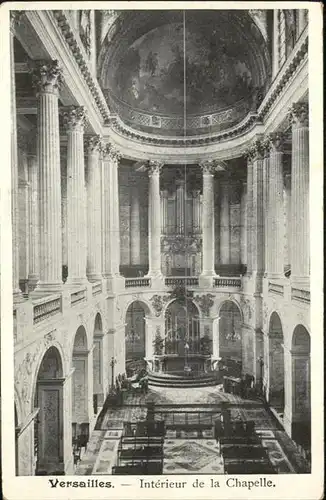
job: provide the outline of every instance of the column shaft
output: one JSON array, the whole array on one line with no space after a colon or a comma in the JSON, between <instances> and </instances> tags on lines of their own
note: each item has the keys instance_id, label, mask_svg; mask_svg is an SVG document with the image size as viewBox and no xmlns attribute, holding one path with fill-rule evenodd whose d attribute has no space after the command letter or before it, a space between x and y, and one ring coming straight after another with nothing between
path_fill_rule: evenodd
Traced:
<instances>
[{"instance_id":1,"label":"column shaft","mask_svg":"<svg viewBox=\"0 0 326 500\"><path fill-rule=\"evenodd\" d=\"M257 273L263 273L264 267L264 251L263 246L264 240L264 236L263 232L264 228L263 219L264 215L263 210L263 151L259 140L254 143L253 148L253 182L252 205L252 231L251 238L252 262L253 270Z\"/></svg>"},{"instance_id":2,"label":"column shaft","mask_svg":"<svg viewBox=\"0 0 326 500\"><path fill-rule=\"evenodd\" d=\"M270 247L268 273L275 277L279 277L283 275L284 269L284 230L283 207L283 139L280 133L270 134L270 141L271 145L269 167L269 197L270 229L270 239L268 243Z\"/></svg>"},{"instance_id":3,"label":"column shaft","mask_svg":"<svg viewBox=\"0 0 326 500\"><path fill-rule=\"evenodd\" d=\"M87 227L88 231L87 238L87 276L90 281L101 280L102 260L102 241L101 234L102 230L101 223L101 166L100 162L101 146L101 139L99 135L88 138L86 145L88 155L87 166Z\"/></svg>"},{"instance_id":4,"label":"column shaft","mask_svg":"<svg viewBox=\"0 0 326 500\"><path fill-rule=\"evenodd\" d=\"M160 197L160 171L162 167L162 164L157 162L152 161L148 163L149 181L149 275L154 276L160 276L161 274L161 219L160 210L161 206Z\"/></svg>"},{"instance_id":5,"label":"column shaft","mask_svg":"<svg viewBox=\"0 0 326 500\"><path fill-rule=\"evenodd\" d=\"M252 159L249 155L247 166L247 199L246 222L247 244L247 273L251 274L253 267L252 240L252 228L253 222L252 224L253 208L252 206L253 202L253 168Z\"/></svg>"},{"instance_id":6,"label":"column shaft","mask_svg":"<svg viewBox=\"0 0 326 500\"><path fill-rule=\"evenodd\" d=\"M30 220L29 231L29 264L28 285L30 290L34 289L39 279L39 212L38 199L39 195L38 191L39 173L37 159L35 155L29 155L28 158L30 192L29 193L29 216Z\"/></svg>"},{"instance_id":7,"label":"column shaft","mask_svg":"<svg viewBox=\"0 0 326 500\"><path fill-rule=\"evenodd\" d=\"M215 275L214 243L214 174L214 170L210 165L202 164L203 176L203 192L202 215L202 247L203 251L202 258L202 275L211 276Z\"/></svg>"},{"instance_id":8,"label":"column shaft","mask_svg":"<svg viewBox=\"0 0 326 500\"><path fill-rule=\"evenodd\" d=\"M84 133L85 111L83 107L78 107L72 106L63 113L64 122L67 129L67 136L68 140L67 149L67 211L68 233L68 276L67 283L72 285L86 283L86 254L87 250L86 219L86 203L85 180L84 151Z\"/></svg>"},{"instance_id":9,"label":"column shaft","mask_svg":"<svg viewBox=\"0 0 326 500\"><path fill-rule=\"evenodd\" d=\"M285 174L284 181L283 200L284 198L284 262L285 266L291 266L291 174Z\"/></svg>"},{"instance_id":10,"label":"column shaft","mask_svg":"<svg viewBox=\"0 0 326 500\"><path fill-rule=\"evenodd\" d=\"M20 300L22 296L19 286L19 247L18 243L19 239L19 228L18 223L19 219L18 196L18 162L17 139L16 101L15 74L14 45L14 38L16 23L18 23L21 12L19 11L10 11L10 49L11 71L11 200L12 222L12 282L14 301Z\"/></svg>"},{"instance_id":11,"label":"column shaft","mask_svg":"<svg viewBox=\"0 0 326 500\"><path fill-rule=\"evenodd\" d=\"M38 102L37 129L38 143L37 152L40 176L39 193L40 225L40 279L34 292L53 292L62 288L62 245L61 222L61 188L60 165L60 148L58 102L58 88L61 81L61 73L55 60L51 62L39 62L33 73L34 80L38 88Z\"/></svg>"},{"instance_id":12,"label":"column shaft","mask_svg":"<svg viewBox=\"0 0 326 500\"><path fill-rule=\"evenodd\" d=\"M220 260L221 264L226 265L230 263L230 208L229 189L229 185L227 181L221 187L221 197L220 228Z\"/></svg>"},{"instance_id":13,"label":"column shaft","mask_svg":"<svg viewBox=\"0 0 326 500\"><path fill-rule=\"evenodd\" d=\"M247 239L246 218L247 196L247 183L243 182L241 198L240 219L241 228L240 229L240 250L241 264L247 264Z\"/></svg>"},{"instance_id":14,"label":"column shaft","mask_svg":"<svg viewBox=\"0 0 326 500\"><path fill-rule=\"evenodd\" d=\"M291 273L292 277L308 277L310 268L309 235L309 138L308 115L308 103L296 103L292 109L292 192L291 199L292 229L292 252L291 261L292 269Z\"/></svg>"},{"instance_id":15,"label":"column shaft","mask_svg":"<svg viewBox=\"0 0 326 500\"><path fill-rule=\"evenodd\" d=\"M137 186L133 185L131 189L130 217L130 261L131 265L140 265L140 211L139 194Z\"/></svg>"},{"instance_id":16,"label":"column shaft","mask_svg":"<svg viewBox=\"0 0 326 500\"><path fill-rule=\"evenodd\" d=\"M103 156L101 164L101 197L102 219L102 274L104 278L112 277L113 272L112 269L112 252L111 245L110 222L111 191L110 164L109 149L107 146L103 152Z\"/></svg>"}]
</instances>

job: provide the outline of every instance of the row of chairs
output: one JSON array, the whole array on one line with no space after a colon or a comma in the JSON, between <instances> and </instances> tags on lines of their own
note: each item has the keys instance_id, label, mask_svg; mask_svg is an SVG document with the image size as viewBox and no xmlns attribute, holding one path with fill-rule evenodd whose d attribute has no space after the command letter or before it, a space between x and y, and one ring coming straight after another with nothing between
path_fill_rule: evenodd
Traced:
<instances>
[{"instance_id":1,"label":"row of chairs","mask_svg":"<svg viewBox=\"0 0 326 500\"><path fill-rule=\"evenodd\" d=\"M151 437L160 436L165 436L165 425L164 421L147 421L133 422L126 421L124 424L124 436L141 436L145 437L147 436Z\"/></svg>"}]
</instances>

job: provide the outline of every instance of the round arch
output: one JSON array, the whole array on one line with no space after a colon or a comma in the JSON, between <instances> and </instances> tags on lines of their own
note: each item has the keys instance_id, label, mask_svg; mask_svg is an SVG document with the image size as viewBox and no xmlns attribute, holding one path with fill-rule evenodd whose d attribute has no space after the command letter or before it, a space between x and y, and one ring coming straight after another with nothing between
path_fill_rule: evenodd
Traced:
<instances>
[{"instance_id":1,"label":"round arch","mask_svg":"<svg viewBox=\"0 0 326 500\"><path fill-rule=\"evenodd\" d=\"M36 455L36 475L46 475L60 473L64 469L63 458L63 360L57 347L52 345L44 353L37 372L35 392L34 395L34 407L39 408L38 417L34 422L35 447Z\"/></svg>"},{"instance_id":2,"label":"round arch","mask_svg":"<svg viewBox=\"0 0 326 500\"><path fill-rule=\"evenodd\" d=\"M311 439L311 368L310 357L311 341L309 332L302 324L298 324L294 329L292 337L291 355L292 359L292 401L293 413L292 438L306 450L310 453Z\"/></svg>"},{"instance_id":3,"label":"round arch","mask_svg":"<svg viewBox=\"0 0 326 500\"><path fill-rule=\"evenodd\" d=\"M97 415L101 406L103 405L104 401L104 384L103 341L103 328L102 317L99 311L97 313L94 320L93 343L93 405L94 415Z\"/></svg>"},{"instance_id":4,"label":"round arch","mask_svg":"<svg viewBox=\"0 0 326 500\"><path fill-rule=\"evenodd\" d=\"M132 362L143 360L146 354L146 323L145 318L150 312L148 305L142 301L137 300L129 303L125 316L126 320L125 335L125 354L126 362L128 365Z\"/></svg>"},{"instance_id":5,"label":"round arch","mask_svg":"<svg viewBox=\"0 0 326 500\"><path fill-rule=\"evenodd\" d=\"M235 301L227 299L220 304L219 311L219 355L222 359L224 364L231 364L236 363L237 371L241 373L242 359L242 325L243 323L241 309Z\"/></svg>"},{"instance_id":6,"label":"round arch","mask_svg":"<svg viewBox=\"0 0 326 500\"><path fill-rule=\"evenodd\" d=\"M165 321L165 354L175 354L184 355L187 347L189 354L196 354L200 352L200 316L198 307L191 299L185 300L174 299L168 303L164 313Z\"/></svg>"},{"instance_id":7,"label":"round arch","mask_svg":"<svg viewBox=\"0 0 326 500\"><path fill-rule=\"evenodd\" d=\"M284 339L282 323L279 315L275 310L270 314L268 329L268 342L267 351L265 356L265 360L268 378L267 391L267 398L270 404L280 415L282 417L284 412L285 398L285 381L284 358Z\"/></svg>"}]
</instances>

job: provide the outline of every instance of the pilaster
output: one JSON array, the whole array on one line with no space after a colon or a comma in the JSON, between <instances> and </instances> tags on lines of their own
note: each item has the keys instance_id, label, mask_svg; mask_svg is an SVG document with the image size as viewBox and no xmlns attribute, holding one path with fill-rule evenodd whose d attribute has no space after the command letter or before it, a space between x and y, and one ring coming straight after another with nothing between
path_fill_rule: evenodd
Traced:
<instances>
[{"instance_id":1,"label":"pilaster","mask_svg":"<svg viewBox=\"0 0 326 500\"><path fill-rule=\"evenodd\" d=\"M160 195L160 172L164 164L156 161L149 161L146 166L148 171L149 179L149 271L148 276L162 280L161 263L161 216L160 212L161 208Z\"/></svg>"}]
</instances>

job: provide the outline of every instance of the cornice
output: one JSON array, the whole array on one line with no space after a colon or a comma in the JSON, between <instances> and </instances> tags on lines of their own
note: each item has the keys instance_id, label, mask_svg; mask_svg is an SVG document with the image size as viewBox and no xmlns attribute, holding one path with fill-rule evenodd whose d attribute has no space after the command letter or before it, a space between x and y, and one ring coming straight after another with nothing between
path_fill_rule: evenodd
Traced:
<instances>
[{"instance_id":1,"label":"cornice","mask_svg":"<svg viewBox=\"0 0 326 500\"><path fill-rule=\"evenodd\" d=\"M54 10L53 13L56 21L73 55L86 82L94 99L95 103L104 121L109 120L110 112L98 83L96 79L92 75L89 65L86 52L80 40L80 44L73 29L70 25L70 23L63 10Z\"/></svg>"}]
</instances>

